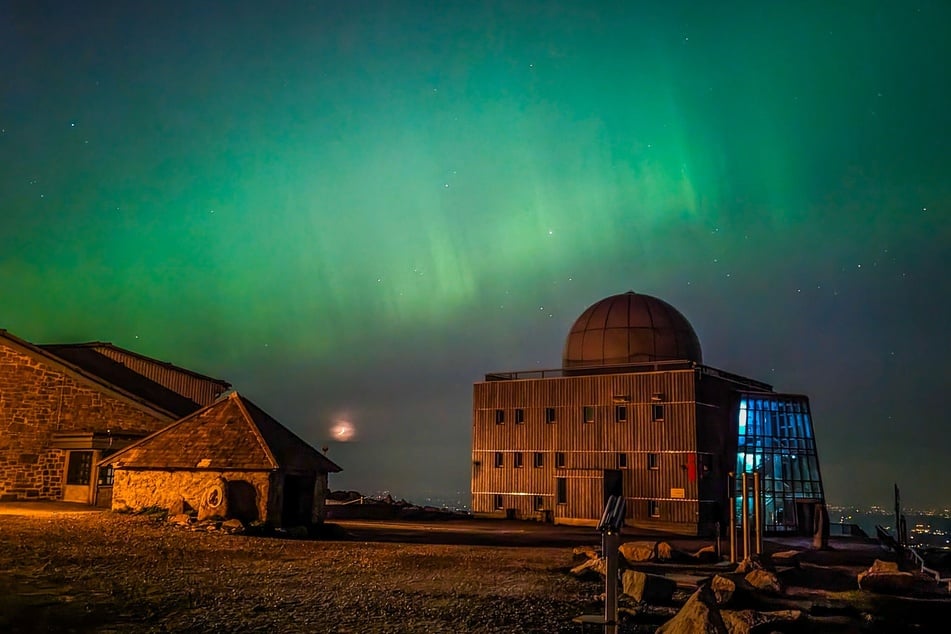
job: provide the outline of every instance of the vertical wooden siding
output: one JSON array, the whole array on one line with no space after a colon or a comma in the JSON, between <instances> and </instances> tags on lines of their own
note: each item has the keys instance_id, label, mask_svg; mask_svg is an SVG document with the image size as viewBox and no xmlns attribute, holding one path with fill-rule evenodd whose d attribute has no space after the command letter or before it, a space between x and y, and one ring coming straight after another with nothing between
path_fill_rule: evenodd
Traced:
<instances>
[{"instance_id":1,"label":"vertical wooden siding","mask_svg":"<svg viewBox=\"0 0 951 634\"><path fill-rule=\"evenodd\" d=\"M597 521L603 506L603 470L617 468L617 453L627 454L627 467L621 470L629 520L636 523L661 523L696 524L698 520L698 482L689 478L689 456L696 456L697 446L695 383L697 373L693 369L675 371L481 382L474 385L472 509L478 513L496 513L495 496L502 495L503 509L513 509L520 518L537 516L533 507L535 496L543 496L544 509L552 511L557 521ZM559 506L555 500L557 478L566 478L567 503ZM660 503L661 518L649 518L648 499ZM664 406L664 421L652 421L652 405ZM627 407L627 421L619 422L614 418L617 405ZM658 469L647 469L647 454L657 454ZM585 406L594 407L594 422L584 423ZM555 468L555 454L564 453L565 468ZM515 424L515 409L524 410L524 424ZM543 453L543 467L534 467L534 452ZM555 422L546 422L545 410L554 407ZM494 467L495 453L503 455L503 468ZM515 453L522 453L522 468L514 468ZM683 489L684 498L671 498L671 489ZM504 410L504 423L496 423L496 409ZM664 400L651 400L656 393Z\"/></svg>"}]
</instances>

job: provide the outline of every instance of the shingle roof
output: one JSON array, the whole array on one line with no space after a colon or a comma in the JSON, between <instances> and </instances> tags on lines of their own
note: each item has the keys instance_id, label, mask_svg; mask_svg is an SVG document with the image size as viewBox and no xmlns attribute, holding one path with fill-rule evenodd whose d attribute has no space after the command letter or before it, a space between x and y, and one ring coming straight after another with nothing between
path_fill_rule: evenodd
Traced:
<instances>
[{"instance_id":1,"label":"shingle roof","mask_svg":"<svg viewBox=\"0 0 951 634\"><path fill-rule=\"evenodd\" d=\"M104 460L101 464L113 464L116 468L147 469L266 470L280 469L325 472L339 472L340 468L262 410L235 391L214 403L130 446Z\"/></svg>"}]
</instances>

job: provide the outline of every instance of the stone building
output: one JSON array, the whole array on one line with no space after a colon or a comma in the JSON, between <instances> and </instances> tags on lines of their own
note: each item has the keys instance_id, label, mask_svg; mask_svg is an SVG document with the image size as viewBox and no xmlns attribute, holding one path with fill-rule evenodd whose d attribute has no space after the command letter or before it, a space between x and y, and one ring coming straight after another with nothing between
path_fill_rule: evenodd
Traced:
<instances>
[{"instance_id":1,"label":"stone building","mask_svg":"<svg viewBox=\"0 0 951 634\"><path fill-rule=\"evenodd\" d=\"M216 516L236 518L246 522L260 520L279 526L309 525L324 520L328 473L341 471L339 467L237 392L232 392L214 403L133 444L105 459L100 466L113 468L115 476L112 508L118 510L158 507L178 512L195 510L200 518Z\"/></svg>"},{"instance_id":2,"label":"stone building","mask_svg":"<svg viewBox=\"0 0 951 634\"><path fill-rule=\"evenodd\" d=\"M40 499L73 501L109 506L112 483L112 470L96 466L103 457L207 405L230 387L228 383L102 342L64 345L34 345L0 329L0 501Z\"/></svg>"},{"instance_id":3,"label":"stone building","mask_svg":"<svg viewBox=\"0 0 951 634\"><path fill-rule=\"evenodd\" d=\"M626 523L637 528L706 535L727 524L731 508L737 521L743 516L737 498L740 477L731 481L730 474L760 474L765 530L773 532L812 532L814 514L824 498L809 401L804 395L776 393L771 385L704 365L698 338L688 320L670 304L650 296L629 292L605 298L586 309L571 326L563 350L561 369L489 373L473 387L472 511L477 515L540 519L566 524L596 525L608 495L620 495L626 499Z\"/></svg>"}]
</instances>

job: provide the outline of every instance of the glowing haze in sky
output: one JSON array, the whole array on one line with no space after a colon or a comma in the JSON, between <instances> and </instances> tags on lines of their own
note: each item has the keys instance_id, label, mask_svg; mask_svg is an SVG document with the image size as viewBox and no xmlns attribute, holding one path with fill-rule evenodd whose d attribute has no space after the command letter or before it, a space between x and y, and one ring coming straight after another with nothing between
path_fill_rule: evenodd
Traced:
<instances>
[{"instance_id":1,"label":"glowing haze in sky","mask_svg":"<svg viewBox=\"0 0 951 634\"><path fill-rule=\"evenodd\" d=\"M35 343L104 340L233 382L235 387L345 467L330 485L413 498L467 498L471 459L471 384L487 371L557 367L568 327L589 303L630 289L660 297L679 307L698 331L708 364L811 396L827 494L831 503L885 503L896 480L909 504L951 506L946 476L951 434L948 418L951 233L951 105L948 76L950 5L945 2L566 3L568 2L119 2L5 2L0 14L0 326Z\"/></svg>"}]
</instances>

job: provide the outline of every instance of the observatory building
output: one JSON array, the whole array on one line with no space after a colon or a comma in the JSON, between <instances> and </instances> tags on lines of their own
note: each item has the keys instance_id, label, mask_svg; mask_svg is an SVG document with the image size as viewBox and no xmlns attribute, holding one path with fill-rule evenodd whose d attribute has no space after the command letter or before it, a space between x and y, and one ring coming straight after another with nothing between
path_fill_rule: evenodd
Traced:
<instances>
[{"instance_id":1,"label":"observatory building","mask_svg":"<svg viewBox=\"0 0 951 634\"><path fill-rule=\"evenodd\" d=\"M622 495L626 501L626 525L643 529L696 535L714 533L717 523L726 527L735 483L730 474L759 473L766 531L813 533L813 513L824 498L808 397L775 392L772 385L703 365L700 343L690 323L675 307L655 297L629 292L605 298L584 311L568 332L561 369L489 373L474 385L473 421L472 510L476 515L541 520L561 524L596 525L608 495ZM739 501L733 511L740 517Z\"/></svg>"}]
</instances>

